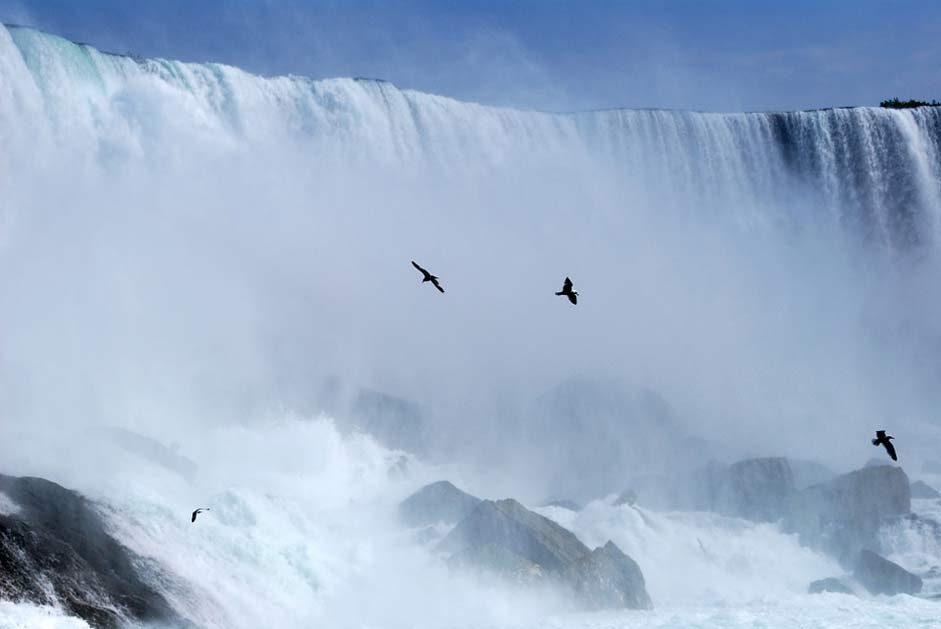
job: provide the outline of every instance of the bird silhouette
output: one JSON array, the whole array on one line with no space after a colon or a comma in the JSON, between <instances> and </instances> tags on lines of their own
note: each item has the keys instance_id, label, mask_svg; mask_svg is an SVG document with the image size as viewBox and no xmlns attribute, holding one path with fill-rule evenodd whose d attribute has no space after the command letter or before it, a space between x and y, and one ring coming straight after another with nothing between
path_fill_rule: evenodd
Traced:
<instances>
[{"instance_id":1,"label":"bird silhouette","mask_svg":"<svg viewBox=\"0 0 941 629\"><path fill-rule=\"evenodd\" d=\"M209 508L198 508L192 513L191 522L195 522L198 514L204 511L208 511L212 509Z\"/></svg>"},{"instance_id":2,"label":"bird silhouette","mask_svg":"<svg viewBox=\"0 0 941 629\"><path fill-rule=\"evenodd\" d=\"M571 280L566 276L562 290L562 291L554 293L558 296L566 296L573 305L577 304L577 299L578 293L572 290L573 284Z\"/></svg>"},{"instance_id":3,"label":"bird silhouette","mask_svg":"<svg viewBox=\"0 0 941 629\"><path fill-rule=\"evenodd\" d=\"M439 279L437 276L433 275L414 261L412 261L411 264L424 275L422 282L430 282L442 293L446 292L439 283Z\"/></svg>"},{"instance_id":4,"label":"bird silhouette","mask_svg":"<svg viewBox=\"0 0 941 629\"><path fill-rule=\"evenodd\" d=\"M889 441L895 438L892 436L887 436L885 430L878 430L876 433L876 438L872 439L872 443L875 447L880 445L884 446L887 452L893 461L898 461L894 445Z\"/></svg>"}]
</instances>

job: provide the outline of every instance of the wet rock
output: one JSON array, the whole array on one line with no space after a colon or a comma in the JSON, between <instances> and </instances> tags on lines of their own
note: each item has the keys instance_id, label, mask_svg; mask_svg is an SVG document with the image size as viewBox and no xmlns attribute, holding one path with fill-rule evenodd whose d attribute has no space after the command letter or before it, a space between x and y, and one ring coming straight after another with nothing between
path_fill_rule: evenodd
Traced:
<instances>
[{"instance_id":1,"label":"wet rock","mask_svg":"<svg viewBox=\"0 0 941 629\"><path fill-rule=\"evenodd\" d=\"M779 457L742 460L729 466L714 462L698 470L692 477L690 484L692 489L691 506L697 509L715 511L722 514L757 521L774 521L784 516L795 491L794 478L787 459Z\"/></svg>"},{"instance_id":2,"label":"wet rock","mask_svg":"<svg viewBox=\"0 0 941 629\"><path fill-rule=\"evenodd\" d=\"M640 568L611 542L592 552L571 532L549 519L528 510L514 499L497 501L484 501L466 518L456 526L438 546L439 551L451 554L450 564L483 568L522 582L542 581L564 586L572 591L578 604L587 609L616 608L624 607L646 609L652 606Z\"/></svg>"},{"instance_id":3,"label":"wet rock","mask_svg":"<svg viewBox=\"0 0 941 629\"><path fill-rule=\"evenodd\" d=\"M399 513L404 523L412 527L432 525L440 523L455 524L464 518L474 510L481 500L462 491L447 481L439 481L423 487L399 505Z\"/></svg>"},{"instance_id":4,"label":"wet rock","mask_svg":"<svg viewBox=\"0 0 941 629\"><path fill-rule=\"evenodd\" d=\"M574 534L551 520L528 510L512 498L499 501L484 501L447 536L438 547L445 552L458 553L473 546L492 544L502 547L550 571L560 572L568 565L591 551L578 540Z\"/></svg>"},{"instance_id":5,"label":"wet rock","mask_svg":"<svg viewBox=\"0 0 941 629\"><path fill-rule=\"evenodd\" d=\"M587 609L604 609L615 608L648 609L652 608L652 602L647 592L644 577L638 565L610 541L602 547L597 548L587 555L579 559L566 569L563 578L572 585L580 604Z\"/></svg>"},{"instance_id":6,"label":"wet rock","mask_svg":"<svg viewBox=\"0 0 941 629\"><path fill-rule=\"evenodd\" d=\"M858 554L854 576L870 593L891 595L900 594L916 594L922 590L922 579L906 570L900 566L868 550L863 550Z\"/></svg>"},{"instance_id":7,"label":"wet rock","mask_svg":"<svg viewBox=\"0 0 941 629\"><path fill-rule=\"evenodd\" d=\"M117 627L131 620L147 622L166 622L178 626L187 626L173 611L166 600L139 576L137 568L145 562L106 533L104 524L87 499L75 492L40 478L20 478L0 475L0 490L17 508L15 512L0 516L0 598L59 606L96 627Z\"/></svg>"},{"instance_id":8,"label":"wet rock","mask_svg":"<svg viewBox=\"0 0 941 629\"><path fill-rule=\"evenodd\" d=\"M785 519L785 529L798 534L803 544L828 552L849 567L861 549L880 550L878 530L883 525L911 512L911 501L908 477L901 468L883 465L865 468L840 476L827 483L810 487L796 494Z\"/></svg>"}]
</instances>

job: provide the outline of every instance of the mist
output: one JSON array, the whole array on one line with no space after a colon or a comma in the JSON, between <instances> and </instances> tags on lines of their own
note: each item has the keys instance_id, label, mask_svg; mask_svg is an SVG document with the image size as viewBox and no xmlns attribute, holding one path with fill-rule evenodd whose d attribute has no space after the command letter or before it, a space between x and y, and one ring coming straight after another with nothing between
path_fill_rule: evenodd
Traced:
<instances>
[{"instance_id":1,"label":"mist","mask_svg":"<svg viewBox=\"0 0 941 629\"><path fill-rule=\"evenodd\" d=\"M133 462L87 432L101 426L126 428L171 445L205 469L196 487L174 480L149 481L182 498L230 505L214 531L271 505L242 505L303 478L312 483L288 501L317 537L317 516L348 523L351 500L375 516L405 492L385 485L394 456L364 435L342 437L332 427L350 407L324 394L334 385L347 397L362 388L401 398L423 409L428 446L413 463L416 477L428 480L447 465L483 496L602 496L640 475L749 456L778 455L821 461L837 471L860 465L871 455L871 431L891 425L910 460L929 459L937 425L941 298L938 279L939 114L860 109L798 114L693 114L681 112L542 113L480 106L371 81L258 78L231 67L112 57L33 30L0 28L0 455L12 473L40 475L135 505ZM382 529L365 527L326 564L366 551L356 545ZM132 540L136 548L159 556L164 527ZM421 284L411 259L440 276L445 295ZM554 295L568 275L580 293L577 308ZM419 573L422 557L394 557ZM425 575L411 595L435 580L439 566ZM351 610L323 614L342 624ZM264 521L271 536L284 523Z\"/></svg>"}]
</instances>

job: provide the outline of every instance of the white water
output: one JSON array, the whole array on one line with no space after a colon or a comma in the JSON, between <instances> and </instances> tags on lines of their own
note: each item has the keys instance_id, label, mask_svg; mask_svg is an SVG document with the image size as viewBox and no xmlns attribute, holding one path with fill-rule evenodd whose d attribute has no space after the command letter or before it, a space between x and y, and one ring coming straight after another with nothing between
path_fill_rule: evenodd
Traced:
<instances>
[{"instance_id":1,"label":"white water","mask_svg":"<svg viewBox=\"0 0 941 629\"><path fill-rule=\"evenodd\" d=\"M177 609L201 627L777 626L929 626L937 616L932 602L909 598L869 599L804 595L808 581L840 573L832 561L802 548L775 528L703 514L646 512L596 501L580 514L544 509L592 546L611 539L641 564L656 611L575 615L547 592L522 593L448 572L394 524L393 506L421 483L445 477L485 497L538 496L553 475L578 475L564 461L525 448L529 427L508 421L535 393L573 373L612 375L661 391L694 436L722 439L730 452L816 455L838 467L858 464L872 454L866 438L874 424L893 417L907 458L933 458L933 410L940 404L935 357L941 338L937 254L941 223L941 111L843 110L757 114L619 111L556 115L483 107L369 81L255 77L230 67L111 56L27 29L0 28L0 451L5 473L42 475L96 497L121 541L169 571L152 575ZM315 421L318 382L335 373L349 381L391 390L433 407L448 451L461 452L465 465L438 468L413 462L405 480L387 473L399 456L364 438L341 438L328 421ZM194 483L87 435L86 426L120 424L170 443L201 466ZM906 531L893 558L916 570L933 566L936 550ZM414 282L412 257L441 275L449 293L436 300ZM3 603L0 623L39 623L49 610ZM551 293L568 273L583 293L577 310L561 309ZM187 516L197 505L213 508L192 525ZM559 442L581 436L559 429ZM624 479L637 469L625 460Z\"/></svg>"}]
</instances>

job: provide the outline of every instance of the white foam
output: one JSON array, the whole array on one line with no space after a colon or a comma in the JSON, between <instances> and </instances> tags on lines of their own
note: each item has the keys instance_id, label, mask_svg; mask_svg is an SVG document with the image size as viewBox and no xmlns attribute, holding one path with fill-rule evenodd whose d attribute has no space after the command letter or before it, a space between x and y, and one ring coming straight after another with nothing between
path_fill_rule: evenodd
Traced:
<instances>
[{"instance_id":1,"label":"white foam","mask_svg":"<svg viewBox=\"0 0 941 629\"><path fill-rule=\"evenodd\" d=\"M20 507L8 496L4 493L0 491L0 515L14 515L20 511Z\"/></svg>"},{"instance_id":2,"label":"white foam","mask_svg":"<svg viewBox=\"0 0 941 629\"><path fill-rule=\"evenodd\" d=\"M15 603L7 601L0 601L0 629L89 629L89 625L79 618L67 616L55 608L47 606L39 606L27 603Z\"/></svg>"}]
</instances>

